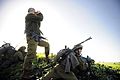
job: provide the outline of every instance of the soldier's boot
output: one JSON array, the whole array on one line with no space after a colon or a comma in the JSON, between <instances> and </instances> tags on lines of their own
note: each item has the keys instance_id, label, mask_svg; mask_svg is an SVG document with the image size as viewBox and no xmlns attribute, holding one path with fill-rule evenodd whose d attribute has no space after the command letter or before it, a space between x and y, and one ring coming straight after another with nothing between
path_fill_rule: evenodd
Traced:
<instances>
[{"instance_id":1,"label":"soldier's boot","mask_svg":"<svg viewBox=\"0 0 120 80\"><path fill-rule=\"evenodd\" d=\"M48 57L49 53L49 46L47 47L45 47L45 54L47 63L49 63L50 62Z\"/></svg>"}]
</instances>

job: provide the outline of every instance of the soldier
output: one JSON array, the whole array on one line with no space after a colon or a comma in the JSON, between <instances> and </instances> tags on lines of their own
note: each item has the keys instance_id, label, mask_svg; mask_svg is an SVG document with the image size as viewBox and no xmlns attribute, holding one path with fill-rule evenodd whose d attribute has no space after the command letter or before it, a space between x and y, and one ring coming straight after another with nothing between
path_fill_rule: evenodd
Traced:
<instances>
[{"instance_id":1,"label":"soldier","mask_svg":"<svg viewBox=\"0 0 120 80\"><path fill-rule=\"evenodd\" d=\"M62 49L64 50L60 50L57 54L57 55L54 61L58 63L49 73L42 78L42 80L78 80L72 71L72 69L74 69L77 65L78 67L79 63L76 57L74 52L72 50L68 49Z\"/></svg>"},{"instance_id":2,"label":"soldier","mask_svg":"<svg viewBox=\"0 0 120 80\"><path fill-rule=\"evenodd\" d=\"M9 44L11 43L5 43L4 46L3 44L1 48L0 46L0 59L1 57L0 62L0 67L1 69L6 68L13 64L13 57L16 51L14 47Z\"/></svg>"},{"instance_id":3,"label":"soldier","mask_svg":"<svg viewBox=\"0 0 120 80\"><path fill-rule=\"evenodd\" d=\"M27 52L25 52L26 47L25 46L21 46L18 50L18 52L17 50L15 54L14 55L14 61L16 62L20 61L24 61L24 59L26 55Z\"/></svg>"},{"instance_id":4,"label":"soldier","mask_svg":"<svg viewBox=\"0 0 120 80\"><path fill-rule=\"evenodd\" d=\"M87 56L87 58L83 57L81 53L83 48L83 47L80 43L79 45L75 45L73 49L73 51L74 51L77 58L79 62L79 66L77 66L77 68L73 70L73 71L77 77L78 79L79 80L86 80L87 79L88 80L88 77L90 73L88 72L89 70L88 71L89 67L89 63L92 59L91 58Z\"/></svg>"},{"instance_id":5,"label":"soldier","mask_svg":"<svg viewBox=\"0 0 120 80\"><path fill-rule=\"evenodd\" d=\"M25 18L25 23L26 25L25 30L28 47L27 48L27 51L28 49L27 54L24 61L23 68L23 79L28 80L26 79L31 80L32 76L33 78L32 67L32 62L34 58L35 60L36 56L36 51L37 45L44 47L45 47L45 53L46 59L48 62L49 48L49 43L41 39L42 38L44 37L41 37L41 34L43 34L39 28L40 28L41 22L43 20L43 16L41 12L37 11L39 12L35 12L35 9L33 8L29 8L28 11L28 13Z\"/></svg>"}]
</instances>

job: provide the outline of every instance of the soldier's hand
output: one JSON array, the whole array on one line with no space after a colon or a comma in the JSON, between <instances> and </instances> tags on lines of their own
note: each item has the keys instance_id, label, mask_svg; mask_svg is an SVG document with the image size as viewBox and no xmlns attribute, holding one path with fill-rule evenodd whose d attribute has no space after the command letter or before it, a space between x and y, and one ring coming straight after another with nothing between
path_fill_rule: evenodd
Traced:
<instances>
[{"instance_id":1,"label":"soldier's hand","mask_svg":"<svg viewBox=\"0 0 120 80\"><path fill-rule=\"evenodd\" d=\"M42 12L38 11L36 13L38 14Z\"/></svg>"}]
</instances>

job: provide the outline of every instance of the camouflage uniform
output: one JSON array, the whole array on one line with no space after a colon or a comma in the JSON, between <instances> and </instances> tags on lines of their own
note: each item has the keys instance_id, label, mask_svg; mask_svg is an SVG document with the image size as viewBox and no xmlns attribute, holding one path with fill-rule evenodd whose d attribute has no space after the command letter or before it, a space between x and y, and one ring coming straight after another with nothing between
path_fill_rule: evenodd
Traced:
<instances>
[{"instance_id":1,"label":"camouflage uniform","mask_svg":"<svg viewBox=\"0 0 120 80\"><path fill-rule=\"evenodd\" d=\"M26 47L24 46L23 46L19 48L18 51L15 52L14 57L15 62L22 61L24 61L25 55L26 57L26 52L25 51Z\"/></svg>"},{"instance_id":2,"label":"camouflage uniform","mask_svg":"<svg viewBox=\"0 0 120 80\"><path fill-rule=\"evenodd\" d=\"M79 63L77 59L74 54L74 52L70 52L65 58L65 59L60 61L60 62L58 62L59 60L62 54L63 55L64 55L64 51L60 51L59 53L58 51L56 58L55 57L55 62L57 62L59 63L46 75L41 79L44 80L52 80L50 79L55 80L59 80L57 79L62 80L78 80L72 71L72 69L74 69L78 64L79 66Z\"/></svg>"},{"instance_id":3,"label":"camouflage uniform","mask_svg":"<svg viewBox=\"0 0 120 80\"><path fill-rule=\"evenodd\" d=\"M89 80L88 77L89 76L88 74L88 70L89 64L88 66L88 61L92 60L87 56L87 58L83 57L81 54L81 53L83 46L81 45L75 45L73 49L77 58L79 62L79 64L73 71L76 76L79 80L84 80L88 79Z\"/></svg>"},{"instance_id":4,"label":"camouflage uniform","mask_svg":"<svg viewBox=\"0 0 120 80\"><path fill-rule=\"evenodd\" d=\"M49 52L49 43L43 40L37 40L36 42L36 37L35 35L33 39L33 33L36 35L41 35L41 32L39 28L40 28L41 22L43 20L43 16L42 13L36 14L29 13L25 18L26 27L25 28L26 37L28 46L27 49L28 51L24 61L23 68L23 75L24 77L28 77L32 75L32 62L36 57L36 51L37 45L44 47L45 47L45 52L46 58L48 58ZM31 8L29 8L28 13L30 9ZM33 7L32 9L34 9Z\"/></svg>"}]
</instances>

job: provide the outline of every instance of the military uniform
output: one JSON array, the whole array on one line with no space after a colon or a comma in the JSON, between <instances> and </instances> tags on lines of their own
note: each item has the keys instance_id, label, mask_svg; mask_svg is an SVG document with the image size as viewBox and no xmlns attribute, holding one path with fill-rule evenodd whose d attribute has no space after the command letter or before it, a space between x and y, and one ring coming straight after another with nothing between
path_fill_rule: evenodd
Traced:
<instances>
[{"instance_id":1,"label":"military uniform","mask_svg":"<svg viewBox=\"0 0 120 80\"><path fill-rule=\"evenodd\" d=\"M44 80L52 80L50 79L55 80L59 80L57 79L62 80L78 80L72 71L72 69L74 69L77 65L78 67L79 63L77 59L74 54L74 52L70 52L67 56L65 56L64 60L62 60L59 62L58 62L62 54L63 55L64 53L64 52L63 50L63 54L61 50L60 52L58 52L56 57L54 61L59 63L46 75L41 79Z\"/></svg>"},{"instance_id":2,"label":"military uniform","mask_svg":"<svg viewBox=\"0 0 120 80\"><path fill-rule=\"evenodd\" d=\"M40 28L41 22L43 20L43 16L42 13L36 14L29 13L25 18L26 27L25 28L26 37L28 46L27 49L28 51L24 61L23 68L23 75L24 77L28 77L32 75L32 62L36 57L36 51L37 45L44 47L45 47L45 51L46 59L48 57L49 53L49 43L43 40L37 38L37 36L41 36L41 32L39 28Z\"/></svg>"},{"instance_id":3,"label":"military uniform","mask_svg":"<svg viewBox=\"0 0 120 80\"><path fill-rule=\"evenodd\" d=\"M79 62L79 64L73 71L76 76L79 80L84 80L88 79L89 74L88 76L88 70L89 66L88 61L92 60L91 59L87 57L88 58L83 57L81 54L81 53L83 46L80 44L76 45L75 45L73 49L77 58Z\"/></svg>"},{"instance_id":4,"label":"military uniform","mask_svg":"<svg viewBox=\"0 0 120 80\"><path fill-rule=\"evenodd\" d=\"M15 52L14 57L15 62L22 61L24 61L24 59L26 55L27 52L25 52L26 47L24 46L23 46L19 48L18 51Z\"/></svg>"}]
</instances>

